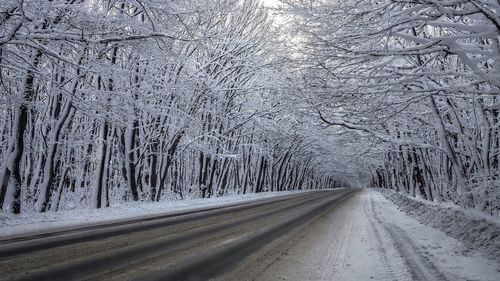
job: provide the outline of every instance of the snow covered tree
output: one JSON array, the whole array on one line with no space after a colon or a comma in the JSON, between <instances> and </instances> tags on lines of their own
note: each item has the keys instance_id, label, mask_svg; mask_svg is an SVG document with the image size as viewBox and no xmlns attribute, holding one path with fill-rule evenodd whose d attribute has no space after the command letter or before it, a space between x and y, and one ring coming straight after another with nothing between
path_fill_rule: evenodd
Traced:
<instances>
[{"instance_id":1,"label":"snow covered tree","mask_svg":"<svg viewBox=\"0 0 500 281\"><path fill-rule=\"evenodd\" d=\"M452 200L463 205L488 210L498 208L499 177L498 156L499 148L498 99L500 78L498 70L500 59L498 1L492 1L315 1L285 0L285 9L294 25L292 31L298 36L290 39L300 62L307 91L305 98L308 104L313 105L315 114L327 124L339 128L354 130L374 138L378 145L373 150L379 158L369 169L374 184L408 192L433 200Z\"/></svg>"},{"instance_id":2,"label":"snow covered tree","mask_svg":"<svg viewBox=\"0 0 500 281\"><path fill-rule=\"evenodd\" d=\"M318 154L306 149L319 140L293 132L294 124L281 125L290 107L269 105L280 90L274 84L282 75L275 70L274 28L267 12L257 0L177 1L149 0L93 0L15 1L5 0L0 9L0 205L3 211L18 213L24 210L41 212L83 206L103 207L125 201L159 201L163 198L208 197L234 192L252 192L306 188L320 188L334 185L332 176L320 163Z\"/></svg>"}]
</instances>

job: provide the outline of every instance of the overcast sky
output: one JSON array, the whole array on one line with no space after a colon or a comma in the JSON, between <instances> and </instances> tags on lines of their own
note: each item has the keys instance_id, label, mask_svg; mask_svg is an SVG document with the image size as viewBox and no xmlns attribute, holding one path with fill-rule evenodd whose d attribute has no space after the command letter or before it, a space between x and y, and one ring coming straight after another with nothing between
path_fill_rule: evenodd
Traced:
<instances>
[{"instance_id":1,"label":"overcast sky","mask_svg":"<svg viewBox=\"0 0 500 281\"><path fill-rule=\"evenodd\" d=\"M274 6L280 1L276 0L261 0L265 5L270 6Z\"/></svg>"}]
</instances>

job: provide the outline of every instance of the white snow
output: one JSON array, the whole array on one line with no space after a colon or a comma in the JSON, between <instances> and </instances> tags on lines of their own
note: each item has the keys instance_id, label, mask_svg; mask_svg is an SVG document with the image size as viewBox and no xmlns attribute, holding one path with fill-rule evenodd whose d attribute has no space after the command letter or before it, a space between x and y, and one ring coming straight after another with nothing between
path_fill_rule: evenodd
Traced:
<instances>
[{"instance_id":1,"label":"white snow","mask_svg":"<svg viewBox=\"0 0 500 281\"><path fill-rule=\"evenodd\" d=\"M131 202L120 205L107 208L96 209L92 208L69 210L64 210L56 212L37 213L31 212L25 212L21 214L11 214L0 212L0 238L3 237L29 233L34 232L58 230L64 228L90 225L100 223L107 223L116 221L170 213L181 211L218 206L230 205L245 202L249 202L262 199L298 193L308 191L284 191L280 192L272 192L239 194L235 194L221 197L178 200L173 200L154 203L146 202Z\"/></svg>"},{"instance_id":2,"label":"white snow","mask_svg":"<svg viewBox=\"0 0 500 281\"><path fill-rule=\"evenodd\" d=\"M500 224L500 212L495 215L491 215L476 209L470 208L464 209L464 206L457 205L451 202L435 202L424 199L420 197L413 197L407 194L389 189L372 187L386 195L393 194L397 194L406 198L410 200L416 201L426 205L439 207L466 214L466 216L471 218L478 219L483 219L491 223Z\"/></svg>"},{"instance_id":3,"label":"white snow","mask_svg":"<svg viewBox=\"0 0 500 281\"><path fill-rule=\"evenodd\" d=\"M460 241L467 249L480 251L489 257L496 260L500 263L500 223L497 217L491 216L477 210L471 209L466 210L450 203L439 204L423 200L416 199L394 191L386 189L378 189L386 198L398 206L398 209L412 217L421 223L435 228Z\"/></svg>"},{"instance_id":4,"label":"white snow","mask_svg":"<svg viewBox=\"0 0 500 281\"><path fill-rule=\"evenodd\" d=\"M375 190L364 190L323 218L311 225L303 238L261 274L261 280L322 280L326 281L337 280L347 281L372 280L469 280L496 281L500 280L500 264L483 256L477 252L467 251L460 242L431 227L422 224L400 211L396 206Z\"/></svg>"}]
</instances>

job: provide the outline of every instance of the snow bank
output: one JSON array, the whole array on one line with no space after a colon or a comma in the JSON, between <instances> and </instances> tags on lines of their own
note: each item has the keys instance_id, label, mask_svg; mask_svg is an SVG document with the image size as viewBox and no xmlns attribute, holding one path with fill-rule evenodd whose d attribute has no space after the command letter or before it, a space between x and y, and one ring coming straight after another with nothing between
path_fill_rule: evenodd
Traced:
<instances>
[{"instance_id":1,"label":"snow bank","mask_svg":"<svg viewBox=\"0 0 500 281\"><path fill-rule=\"evenodd\" d=\"M492 217L488 218L483 215L481 215L461 209L457 206L445 206L430 202L425 202L421 200L415 199L388 189L376 189L392 202L397 205L399 209L414 218L421 223L431 226L462 242L468 250L478 250L484 253L491 258L500 261L500 223L496 218Z\"/></svg>"}]
</instances>

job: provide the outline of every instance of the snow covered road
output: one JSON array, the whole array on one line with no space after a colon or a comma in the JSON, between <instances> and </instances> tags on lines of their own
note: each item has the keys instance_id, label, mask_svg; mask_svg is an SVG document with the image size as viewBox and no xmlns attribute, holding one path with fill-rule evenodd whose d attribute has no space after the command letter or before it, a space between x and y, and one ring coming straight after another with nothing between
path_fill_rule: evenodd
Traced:
<instances>
[{"instance_id":1,"label":"snow covered road","mask_svg":"<svg viewBox=\"0 0 500 281\"><path fill-rule=\"evenodd\" d=\"M421 224L401 212L377 191L364 189L353 192L349 190L325 191L290 195L245 204L210 208L205 211L198 210L141 221L133 220L129 223L107 226L100 225L95 228L61 233L29 239L25 237L19 241L0 245L0 279L6 280L206 280L211 278L219 281L246 280L272 281L277 280L306 281L419 280L483 280L500 281L500 265L478 253L468 251L456 240L430 227Z\"/></svg>"},{"instance_id":2,"label":"snow covered road","mask_svg":"<svg viewBox=\"0 0 500 281\"><path fill-rule=\"evenodd\" d=\"M249 259L236 270L227 274L220 280L261 280L265 281L280 280L328 281L333 280L347 281L372 280L423 280L427 281L436 280L485 280L500 281L500 265L494 261L487 259L480 254L468 251L456 240L430 227L423 225L401 212L378 192L371 190L362 190L329 213L302 229L281 238Z\"/></svg>"},{"instance_id":3,"label":"snow covered road","mask_svg":"<svg viewBox=\"0 0 500 281\"><path fill-rule=\"evenodd\" d=\"M319 216L354 194L353 190L333 190L294 194L250 203L198 210L179 214L159 216L154 218L148 217L142 220L136 219L118 224L100 225L54 233L46 233L34 236L11 240L1 240L0 248L0 279L11 280L162 280L204 280L220 273L270 241Z\"/></svg>"}]
</instances>

